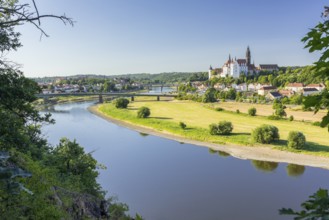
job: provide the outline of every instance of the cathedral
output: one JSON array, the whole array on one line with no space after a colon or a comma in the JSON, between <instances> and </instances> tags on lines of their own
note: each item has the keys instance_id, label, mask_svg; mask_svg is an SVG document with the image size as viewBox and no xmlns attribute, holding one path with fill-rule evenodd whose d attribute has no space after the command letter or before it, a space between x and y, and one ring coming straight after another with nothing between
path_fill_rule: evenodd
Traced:
<instances>
[{"instance_id":1,"label":"cathedral","mask_svg":"<svg viewBox=\"0 0 329 220\"><path fill-rule=\"evenodd\" d=\"M234 78L237 78L241 75L239 74L243 74L247 75L249 73L253 73L257 70L254 64L251 64L251 54L249 46L247 48L246 54L246 58L244 59L233 59L229 54L229 59L225 62L222 68L214 69L210 66L209 73L209 79L210 79L214 76L221 77L225 77L230 76Z\"/></svg>"}]
</instances>

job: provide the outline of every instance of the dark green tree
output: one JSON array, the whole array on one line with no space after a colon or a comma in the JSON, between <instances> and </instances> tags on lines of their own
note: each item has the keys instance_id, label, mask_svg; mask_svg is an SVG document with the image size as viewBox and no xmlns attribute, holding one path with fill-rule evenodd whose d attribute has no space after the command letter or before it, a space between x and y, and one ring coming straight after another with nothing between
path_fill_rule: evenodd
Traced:
<instances>
[{"instance_id":1,"label":"dark green tree","mask_svg":"<svg viewBox=\"0 0 329 220\"><path fill-rule=\"evenodd\" d=\"M116 108L127 108L128 104L129 104L129 100L125 98L118 98L114 100L114 104Z\"/></svg>"},{"instance_id":2,"label":"dark green tree","mask_svg":"<svg viewBox=\"0 0 329 220\"><path fill-rule=\"evenodd\" d=\"M303 209L300 211L296 211L290 208L283 208L279 210L280 215L290 215L295 216L294 220L324 220L329 219L329 199L328 190L323 189L319 189L316 193L309 197L309 200L305 201L301 205Z\"/></svg>"},{"instance_id":3,"label":"dark green tree","mask_svg":"<svg viewBox=\"0 0 329 220\"><path fill-rule=\"evenodd\" d=\"M308 48L310 53L316 52L320 52L322 54L318 61L313 64L315 64L314 68L316 71L316 76L321 77L323 82L327 81L329 78L329 16L329 7L325 7L323 14L322 12L323 21L318 23L314 28L312 28L302 40L306 44L305 48ZM320 94L312 96L306 96L303 102L306 108L314 107L316 113L322 108L329 110L329 96L328 87ZM329 111L328 111L326 116L323 117L320 125L323 127L328 126L328 132L329 130Z\"/></svg>"},{"instance_id":4,"label":"dark green tree","mask_svg":"<svg viewBox=\"0 0 329 220\"><path fill-rule=\"evenodd\" d=\"M256 116L256 112L257 112L256 108L252 107L253 108L248 109L248 114L251 116Z\"/></svg>"},{"instance_id":5,"label":"dark green tree","mask_svg":"<svg viewBox=\"0 0 329 220\"><path fill-rule=\"evenodd\" d=\"M144 106L143 106L139 108L137 113L137 117L140 118L145 118L149 117L151 113L149 108Z\"/></svg>"}]
</instances>

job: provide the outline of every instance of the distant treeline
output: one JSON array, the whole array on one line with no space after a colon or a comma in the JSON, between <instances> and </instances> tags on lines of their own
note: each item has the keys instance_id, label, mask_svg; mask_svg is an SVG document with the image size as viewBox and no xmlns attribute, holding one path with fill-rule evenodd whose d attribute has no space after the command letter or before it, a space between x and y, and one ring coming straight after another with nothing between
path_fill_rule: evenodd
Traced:
<instances>
[{"instance_id":1,"label":"distant treeline","mask_svg":"<svg viewBox=\"0 0 329 220\"><path fill-rule=\"evenodd\" d=\"M83 81L88 82L92 81L94 83L103 83L106 81L117 79L121 79L125 80L129 79L134 82L146 84L155 83L177 83L189 81L203 81L208 80L208 72L171 72L169 73L161 73L157 74L143 73L132 74L112 75L104 76L106 75L80 75L61 77L57 76L51 77L31 78L35 81L41 83L49 83L61 80L62 81L66 80L69 84L78 83Z\"/></svg>"}]
</instances>

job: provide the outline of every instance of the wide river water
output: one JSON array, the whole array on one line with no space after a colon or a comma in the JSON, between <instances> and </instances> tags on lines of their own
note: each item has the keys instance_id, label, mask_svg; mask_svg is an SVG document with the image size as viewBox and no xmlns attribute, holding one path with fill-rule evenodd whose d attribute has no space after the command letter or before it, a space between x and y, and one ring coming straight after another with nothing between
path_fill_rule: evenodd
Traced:
<instances>
[{"instance_id":1,"label":"wide river water","mask_svg":"<svg viewBox=\"0 0 329 220\"><path fill-rule=\"evenodd\" d=\"M121 202L128 203L132 215L137 212L148 220L199 220L226 219L230 220L243 219L261 220L280 219L291 219L279 215L277 210L283 207L299 209L300 203L304 201L319 188L329 188L329 171L324 169L289 165L284 163L273 163L236 159L222 152L214 152L205 147L196 146L141 133L116 125L90 113L87 109L93 102L79 103L56 105L51 112L57 124L44 127L43 129L50 143L54 145L58 144L61 137L76 139L78 143L84 147L86 152L93 152L93 156L101 163L107 166L107 170L100 170L99 182L106 191L108 196L117 196Z\"/></svg>"}]
</instances>

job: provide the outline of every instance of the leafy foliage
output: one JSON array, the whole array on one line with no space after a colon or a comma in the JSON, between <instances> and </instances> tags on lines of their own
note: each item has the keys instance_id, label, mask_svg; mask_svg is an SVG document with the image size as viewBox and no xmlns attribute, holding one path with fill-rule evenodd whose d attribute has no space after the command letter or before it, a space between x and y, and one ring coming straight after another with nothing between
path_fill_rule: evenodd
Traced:
<instances>
[{"instance_id":1,"label":"leafy foliage","mask_svg":"<svg viewBox=\"0 0 329 220\"><path fill-rule=\"evenodd\" d=\"M303 133L302 132L294 131L290 131L288 137L288 146L289 148L298 149L303 149L304 145L305 145L306 139Z\"/></svg>"},{"instance_id":2,"label":"leafy foliage","mask_svg":"<svg viewBox=\"0 0 329 220\"><path fill-rule=\"evenodd\" d=\"M268 144L275 140L278 140L279 138L279 131L277 127L270 125L260 125L262 126L258 127L252 131L252 137L253 141L264 144Z\"/></svg>"},{"instance_id":3,"label":"leafy foliage","mask_svg":"<svg viewBox=\"0 0 329 220\"><path fill-rule=\"evenodd\" d=\"M293 115L290 115L289 117L289 121L293 121L294 119Z\"/></svg>"},{"instance_id":4,"label":"leafy foliage","mask_svg":"<svg viewBox=\"0 0 329 220\"><path fill-rule=\"evenodd\" d=\"M294 211L293 209L289 208L283 208L279 210L280 215L288 215L297 216L293 219L300 220L304 220L329 219L329 199L328 190L323 189L319 189L316 193L309 197L309 200L305 201L301 205L303 209L302 211Z\"/></svg>"},{"instance_id":5,"label":"leafy foliage","mask_svg":"<svg viewBox=\"0 0 329 220\"><path fill-rule=\"evenodd\" d=\"M118 98L114 100L115 107L118 108L127 108L128 104L129 104L129 100L125 98Z\"/></svg>"},{"instance_id":6,"label":"leafy foliage","mask_svg":"<svg viewBox=\"0 0 329 220\"><path fill-rule=\"evenodd\" d=\"M231 122L225 121L221 121L217 124L210 124L209 126L210 130L210 134L213 135L227 135L231 133L233 129L233 126Z\"/></svg>"},{"instance_id":7,"label":"leafy foliage","mask_svg":"<svg viewBox=\"0 0 329 220\"><path fill-rule=\"evenodd\" d=\"M211 102L215 102L217 101L216 96L216 90L213 88L209 88L205 93L202 98L202 102L206 103Z\"/></svg>"},{"instance_id":8,"label":"leafy foliage","mask_svg":"<svg viewBox=\"0 0 329 220\"><path fill-rule=\"evenodd\" d=\"M179 122L179 126L183 129L187 128L186 127L186 124L183 122Z\"/></svg>"},{"instance_id":9,"label":"leafy foliage","mask_svg":"<svg viewBox=\"0 0 329 220\"><path fill-rule=\"evenodd\" d=\"M256 108L252 107L254 108L249 108L248 110L248 114L251 116L256 116L256 112L257 112Z\"/></svg>"},{"instance_id":10,"label":"leafy foliage","mask_svg":"<svg viewBox=\"0 0 329 220\"><path fill-rule=\"evenodd\" d=\"M321 15L323 15L324 21L320 23L310 30L307 34L302 40L306 45L305 48L308 48L310 53L317 52L315 51L321 52L321 56L317 62L315 62L315 67L313 68L317 71L317 76L321 77L323 81L327 81L329 78L329 28L328 11L328 7L325 7L325 12ZM306 108L314 107L316 113L322 108L327 108L325 109L329 110L329 100L328 86L322 93L318 95L311 96L305 97L304 104ZM326 116L323 117L321 124L322 127L328 126L328 132L329 130L329 111L328 111Z\"/></svg>"},{"instance_id":11,"label":"leafy foliage","mask_svg":"<svg viewBox=\"0 0 329 220\"><path fill-rule=\"evenodd\" d=\"M143 106L139 108L137 113L137 117L140 118L145 118L149 117L151 113L149 108L144 106Z\"/></svg>"}]
</instances>

